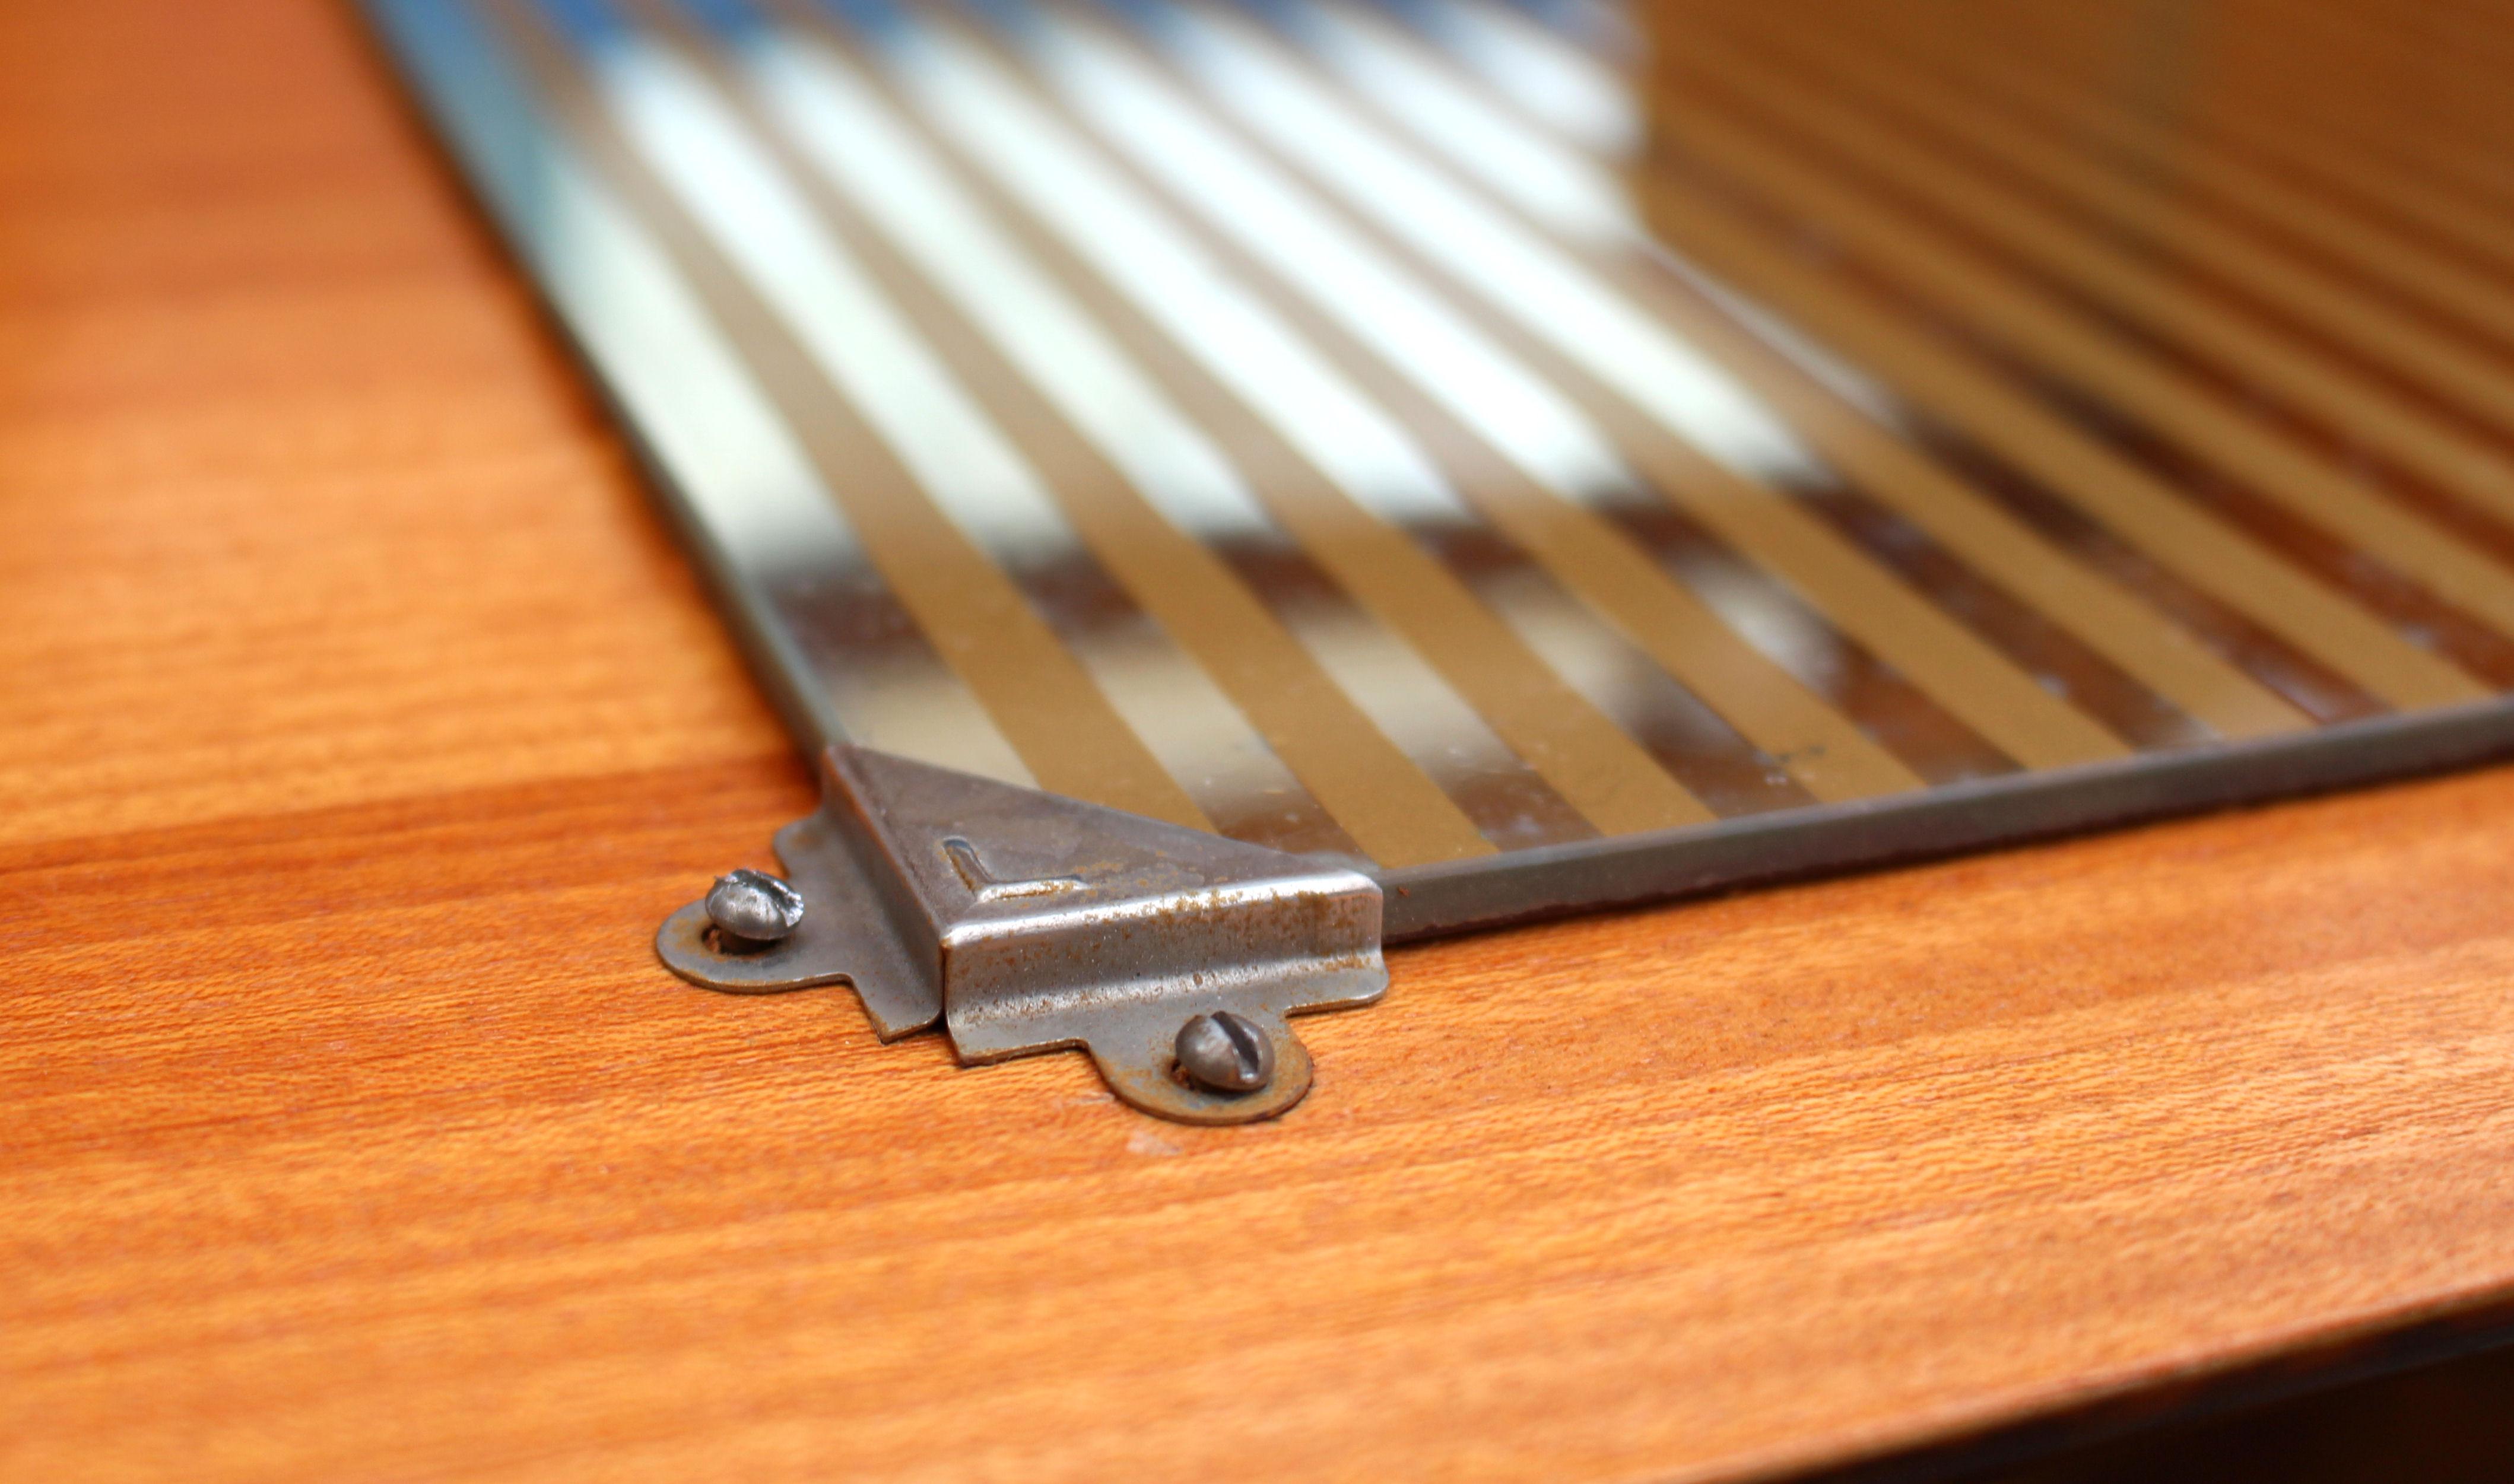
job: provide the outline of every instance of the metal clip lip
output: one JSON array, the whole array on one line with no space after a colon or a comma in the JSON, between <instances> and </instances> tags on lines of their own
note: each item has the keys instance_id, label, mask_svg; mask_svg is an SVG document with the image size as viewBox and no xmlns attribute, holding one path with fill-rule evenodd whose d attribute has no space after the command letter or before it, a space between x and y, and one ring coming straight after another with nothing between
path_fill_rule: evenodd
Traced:
<instances>
[{"instance_id":1,"label":"metal clip lip","mask_svg":"<svg viewBox=\"0 0 2514 1484\"><path fill-rule=\"evenodd\" d=\"M1107 808L845 745L825 755L823 809L779 832L776 850L791 886L810 905L791 938L741 950L708 929L706 903L681 908L658 932L658 954L675 974L711 989L763 992L849 983L884 1040L941 1022L964 1063L1079 1046L1087 1049L1119 1098L1147 1112L1189 1123L1237 1123L1281 1114L1309 1091L1314 1063L1285 1022L1293 1015L1370 1004L1386 992L1381 887L1360 872ZM1196 1017L1237 1016L1239 1033L1264 1037L1269 1075L1255 1088L1217 1085L1183 1068L1175 1046Z\"/></svg>"}]
</instances>

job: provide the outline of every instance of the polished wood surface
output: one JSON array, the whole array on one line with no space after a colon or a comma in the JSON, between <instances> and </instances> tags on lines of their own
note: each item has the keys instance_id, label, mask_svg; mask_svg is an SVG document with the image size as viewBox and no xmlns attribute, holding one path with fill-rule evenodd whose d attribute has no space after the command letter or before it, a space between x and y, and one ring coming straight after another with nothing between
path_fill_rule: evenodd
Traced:
<instances>
[{"instance_id":1,"label":"polished wood surface","mask_svg":"<svg viewBox=\"0 0 2514 1484\"><path fill-rule=\"evenodd\" d=\"M659 917L812 803L809 789L573 373L343 12L304 0L105 0L0 9L0 1468L7 1479L1722 1478L1847 1459L2514 1295L2514 771L2481 773L1890 873L1404 950L1383 1007L1306 1023L1319 1087L1278 1124L1207 1131L1153 1123L1115 1106L1078 1055L963 1071L931 1036L880 1048L844 996L718 997L669 980L647 945Z\"/></svg>"}]
</instances>

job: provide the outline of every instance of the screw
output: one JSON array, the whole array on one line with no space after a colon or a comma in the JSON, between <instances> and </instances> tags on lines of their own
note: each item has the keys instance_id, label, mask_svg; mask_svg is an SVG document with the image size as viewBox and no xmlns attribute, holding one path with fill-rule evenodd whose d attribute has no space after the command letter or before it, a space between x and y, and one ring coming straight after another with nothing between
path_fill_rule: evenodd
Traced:
<instances>
[{"instance_id":1,"label":"screw","mask_svg":"<svg viewBox=\"0 0 2514 1484\"><path fill-rule=\"evenodd\" d=\"M1275 1050L1266 1034L1249 1020L1234 1013L1225 1011L1194 1016L1181 1029L1174 1044L1178 1065L1192 1081L1219 1093L1247 1093L1266 1086L1275 1072Z\"/></svg>"},{"instance_id":2,"label":"screw","mask_svg":"<svg viewBox=\"0 0 2514 1484\"><path fill-rule=\"evenodd\" d=\"M756 946L783 941L794 931L804 915L805 902L787 882L752 868L738 868L716 880L704 902L709 917L721 934L739 947Z\"/></svg>"}]
</instances>

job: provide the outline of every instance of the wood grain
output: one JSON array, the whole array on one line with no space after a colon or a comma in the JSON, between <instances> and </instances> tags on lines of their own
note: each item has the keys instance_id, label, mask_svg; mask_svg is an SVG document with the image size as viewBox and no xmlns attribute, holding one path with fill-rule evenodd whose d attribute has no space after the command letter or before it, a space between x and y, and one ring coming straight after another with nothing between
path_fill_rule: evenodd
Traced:
<instances>
[{"instance_id":1,"label":"wood grain","mask_svg":"<svg viewBox=\"0 0 2514 1484\"><path fill-rule=\"evenodd\" d=\"M811 803L808 788L566 366L342 13L301 0L105 0L0 9L0 488L13 531L0 569L0 1477L30 1479L1720 1479L1838 1461L2514 1293L2514 771L2472 775L1917 869L1405 950L1385 1006L1307 1023L1319 1088L1282 1123L1229 1131L1160 1126L1116 1108L1075 1055L963 1071L932 1037L880 1048L843 996L732 999L670 981L646 945L657 919Z\"/></svg>"}]
</instances>

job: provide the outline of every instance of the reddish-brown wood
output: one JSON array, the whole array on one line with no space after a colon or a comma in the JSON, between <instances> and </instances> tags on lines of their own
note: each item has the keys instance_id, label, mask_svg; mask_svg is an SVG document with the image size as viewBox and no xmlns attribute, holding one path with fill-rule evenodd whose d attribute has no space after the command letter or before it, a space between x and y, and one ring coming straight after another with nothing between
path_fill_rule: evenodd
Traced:
<instances>
[{"instance_id":1,"label":"reddish-brown wood","mask_svg":"<svg viewBox=\"0 0 2514 1484\"><path fill-rule=\"evenodd\" d=\"M2514 772L2490 772L1916 869L1405 950L1384 1007L1308 1023L1318 1090L1279 1124L1194 1131L1117 1108L1075 1055L963 1071L931 1037L880 1048L843 996L711 996L663 975L647 945L659 917L810 804L809 789L563 360L341 12L297 0L102 0L0 12L0 1475L14 1479L1697 1478L1836 1461L2514 1292Z\"/></svg>"}]
</instances>

